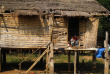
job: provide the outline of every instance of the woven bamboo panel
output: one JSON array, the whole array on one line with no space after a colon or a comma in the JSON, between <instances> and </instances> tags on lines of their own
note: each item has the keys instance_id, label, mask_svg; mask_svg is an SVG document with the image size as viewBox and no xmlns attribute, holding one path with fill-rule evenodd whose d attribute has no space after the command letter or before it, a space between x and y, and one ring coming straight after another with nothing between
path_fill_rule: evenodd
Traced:
<instances>
[{"instance_id":1,"label":"woven bamboo panel","mask_svg":"<svg viewBox=\"0 0 110 74\"><path fill-rule=\"evenodd\" d=\"M49 40L49 33L48 26L42 26L41 21L38 16L16 16L16 17L12 15L4 15L1 20L0 22L1 26L0 28L1 34L0 46L2 47L6 47L19 48L27 48L27 47L29 48L34 47L32 48L42 46L45 44L45 45L48 44ZM45 30L45 35L44 33Z\"/></svg>"}]
</instances>

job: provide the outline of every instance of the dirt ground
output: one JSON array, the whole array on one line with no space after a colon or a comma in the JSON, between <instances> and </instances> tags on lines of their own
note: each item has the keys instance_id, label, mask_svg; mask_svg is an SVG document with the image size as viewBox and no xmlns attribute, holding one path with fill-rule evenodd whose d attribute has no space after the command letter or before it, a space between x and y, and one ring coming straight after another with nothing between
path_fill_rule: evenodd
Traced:
<instances>
[{"instance_id":1,"label":"dirt ground","mask_svg":"<svg viewBox=\"0 0 110 74\"><path fill-rule=\"evenodd\" d=\"M15 70L11 70L9 71L5 71L0 73L1 74L18 74L19 72Z\"/></svg>"}]
</instances>

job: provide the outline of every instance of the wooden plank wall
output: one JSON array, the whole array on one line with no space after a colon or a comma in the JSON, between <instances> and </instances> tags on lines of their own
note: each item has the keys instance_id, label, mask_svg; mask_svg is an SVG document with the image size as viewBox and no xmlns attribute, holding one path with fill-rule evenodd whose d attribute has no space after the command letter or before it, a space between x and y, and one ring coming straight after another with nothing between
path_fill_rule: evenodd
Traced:
<instances>
[{"instance_id":1,"label":"wooden plank wall","mask_svg":"<svg viewBox=\"0 0 110 74\"><path fill-rule=\"evenodd\" d=\"M49 40L49 31L48 26L46 23L45 26L42 25L39 16L15 16L10 14L6 14L2 17L1 24L1 36L0 45L1 47L5 47L20 48L29 48L27 47L32 48L42 46L45 44L48 44ZM45 30L45 35L44 33Z\"/></svg>"},{"instance_id":2,"label":"wooden plank wall","mask_svg":"<svg viewBox=\"0 0 110 74\"><path fill-rule=\"evenodd\" d=\"M55 49L62 48L63 48L67 47L68 41L67 43L68 39L68 33L67 35L68 31L68 23L67 19L62 17L63 18L56 18L58 17L54 18L54 22L53 31L53 40L55 48L54 46Z\"/></svg>"},{"instance_id":3,"label":"wooden plank wall","mask_svg":"<svg viewBox=\"0 0 110 74\"><path fill-rule=\"evenodd\" d=\"M98 17L90 17L92 18L87 18L85 24L85 48L92 48L96 47L97 43L97 35L98 31L99 19Z\"/></svg>"}]
</instances>

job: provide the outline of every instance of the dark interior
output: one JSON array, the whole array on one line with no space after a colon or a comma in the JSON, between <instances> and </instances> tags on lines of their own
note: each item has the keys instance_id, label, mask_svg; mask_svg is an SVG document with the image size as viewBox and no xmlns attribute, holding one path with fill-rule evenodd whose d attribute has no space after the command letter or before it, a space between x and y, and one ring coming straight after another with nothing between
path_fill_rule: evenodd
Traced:
<instances>
[{"instance_id":1,"label":"dark interior","mask_svg":"<svg viewBox=\"0 0 110 74\"><path fill-rule=\"evenodd\" d=\"M68 40L69 42L72 36L73 38L76 34L77 37L79 34L79 18L75 17L70 17L68 23Z\"/></svg>"}]
</instances>

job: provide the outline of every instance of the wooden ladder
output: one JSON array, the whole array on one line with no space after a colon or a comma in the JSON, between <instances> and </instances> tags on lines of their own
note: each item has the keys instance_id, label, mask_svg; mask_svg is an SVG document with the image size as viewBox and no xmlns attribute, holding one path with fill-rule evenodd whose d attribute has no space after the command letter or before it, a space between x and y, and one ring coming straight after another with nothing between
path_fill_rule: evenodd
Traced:
<instances>
[{"instance_id":1,"label":"wooden ladder","mask_svg":"<svg viewBox=\"0 0 110 74\"><path fill-rule=\"evenodd\" d=\"M36 58L36 60L26 72L26 74L38 63L43 56L47 53L49 49L47 48L40 56L37 60Z\"/></svg>"},{"instance_id":2,"label":"wooden ladder","mask_svg":"<svg viewBox=\"0 0 110 74\"><path fill-rule=\"evenodd\" d=\"M47 45L47 49L40 55L30 67L25 73L26 74L35 66L46 53L48 53L50 54L46 57L50 57L46 60L48 60L48 63L46 65L46 69L48 67L50 71L48 72L53 73L54 71L53 58L53 43L52 42Z\"/></svg>"}]
</instances>

